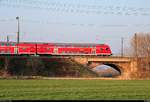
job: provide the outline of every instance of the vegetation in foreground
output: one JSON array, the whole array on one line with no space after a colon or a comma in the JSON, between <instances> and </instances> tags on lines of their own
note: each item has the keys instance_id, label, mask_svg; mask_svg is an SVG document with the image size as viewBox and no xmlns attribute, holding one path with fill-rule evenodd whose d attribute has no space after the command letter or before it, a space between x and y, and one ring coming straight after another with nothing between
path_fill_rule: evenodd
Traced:
<instances>
[{"instance_id":1,"label":"vegetation in foreground","mask_svg":"<svg viewBox=\"0 0 150 102\"><path fill-rule=\"evenodd\" d=\"M21 77L26 76L35 76L52 77L97 77L98 75L94 72L90 70L86 67L75 62L70 59L60 58L34 58L30 57L26 58L14 58L8 57L7 62L8 60L8 67L6 70L4 63L5 65L5 60L4 58L0 58L0 76L4 77L21 76ZM7 76L6 74L7 72Z\"/></svg>"},{"instance_id":2,"label":"vegetation in foreground","mask_svg":"<svg viewBox=\"0 0 150 102\"><path fill-rule=\"evenodd\" d=\"M104 99L111 100L119 100L138 99L138 100L145 99L150 99L150 81L146 80L98 80L0 80L0 99L13 100L61 100L106 100Z\"/></svg>"}]
</instances>

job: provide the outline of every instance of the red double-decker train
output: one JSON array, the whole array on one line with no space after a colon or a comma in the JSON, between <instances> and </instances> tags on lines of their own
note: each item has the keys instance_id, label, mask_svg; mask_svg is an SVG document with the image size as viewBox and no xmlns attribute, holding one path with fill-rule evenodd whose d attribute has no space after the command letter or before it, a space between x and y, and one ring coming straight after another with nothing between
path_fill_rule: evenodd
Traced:
<instances>
[{"instance_id":1,"label":"red double-decker train","mask_svg":"<svg viewBox=\"0 0 150 102\"><path fill-rule=\"evenodd\" d=\"M18 44L14 42L0 42L0 55L42 55L40 56L45 55L97 55L108 56L112 55L112 53L110 47L106 44L88 44L72 43L35 43L25 42L21 42Z\"/></svg>"}]
</instances>

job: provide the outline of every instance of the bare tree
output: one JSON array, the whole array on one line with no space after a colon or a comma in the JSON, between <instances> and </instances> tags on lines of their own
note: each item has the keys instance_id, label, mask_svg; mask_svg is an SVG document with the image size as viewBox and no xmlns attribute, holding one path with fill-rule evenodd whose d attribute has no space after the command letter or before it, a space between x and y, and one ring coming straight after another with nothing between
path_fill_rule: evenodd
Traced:
<instances>
[{"instance_id":1,"label":"bare tree","mask_svg":"<svg viewBox=\"0 0 150 102\"><path fill-rule=\"evenodd\" d=\"M139 66L140 64L140 68L147 70L150 70L150 33L136 33L135 35L131 40L131 44L132 48L131 46L132 54L134 57L138 57L139 60L140 58Z\"/></svg>"},{"instance_id":2,"label":"bare tree","mask_svg":"<svg viewBox=\"0 0 150 102\"><path fill-rule=\"evenodd\" d=\"M27 75L34 75L32 76L36 75L34 76L38 75L41 75L42 73L43 72L44 72L45 65L44 64L42 60L43 59L38 58L40 59L36 58L29 58L28 60L27 58L26 69L25 71Z\"/></svg>"}]
</instances>

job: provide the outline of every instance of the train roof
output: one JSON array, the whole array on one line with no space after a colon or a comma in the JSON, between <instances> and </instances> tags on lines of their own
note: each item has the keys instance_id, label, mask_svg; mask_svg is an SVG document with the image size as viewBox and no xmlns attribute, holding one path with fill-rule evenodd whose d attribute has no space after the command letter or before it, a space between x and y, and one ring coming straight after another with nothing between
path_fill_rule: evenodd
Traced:
<instances>
[{"instance_id":1,"label":"train roof","mask_svg":"<svg viewBox=\"0 0 150 102\"><path fill-rule=\"evenodd\" d=\"M22 43L27 44L31 43L30 44L32 43L33 44L39 43L37 44L49 44L61 46L62 45L87 45L91 46L102 45L108 45L106 44L91 43L59 43L45 42L20 42L22 45ZM0 42L1 43L13 43L17 44L17 42Z\"/></svg>"}]
</instances>

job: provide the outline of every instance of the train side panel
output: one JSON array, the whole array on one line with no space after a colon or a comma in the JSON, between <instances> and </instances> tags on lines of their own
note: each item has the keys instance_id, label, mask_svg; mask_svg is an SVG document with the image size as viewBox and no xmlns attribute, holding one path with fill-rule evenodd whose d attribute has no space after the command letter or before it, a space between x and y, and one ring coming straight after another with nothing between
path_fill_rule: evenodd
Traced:
<instances>
[{"instance_id":1,"label":"train side panel","mask_svg":"<svg viewBox=\"0 0 150 102\"><path fill-rule=\"evenodd\" d=\"M37 44L37 54L42 55L49 55L47 54L52 55L54 52L54 45L52 44Z\"/></svg>"},{"instance_id":2,"label":"train side panel","mask_svg":"<svg viewBox=\"0 0 150 102\"><path fill-rule=\"evenodd\" d=\"M58 48L58 54L62 54L75 55L79 55L82 54L80 55L85 54L91 54L91 48L81 48L77 47L71 48L66 48L60 47L62 48Z\"/></svg>"},{"instance_id":3,"label":"train side panel","mask_svg":"<svg viewBox=\"0 0 150 102\"><path fill-rule=\"evenodd\" d=\"M19 43L18 46L18 54L21 55L32 55L36 54L36 44L32 43Z\"/></svg>"}]
</instances>

